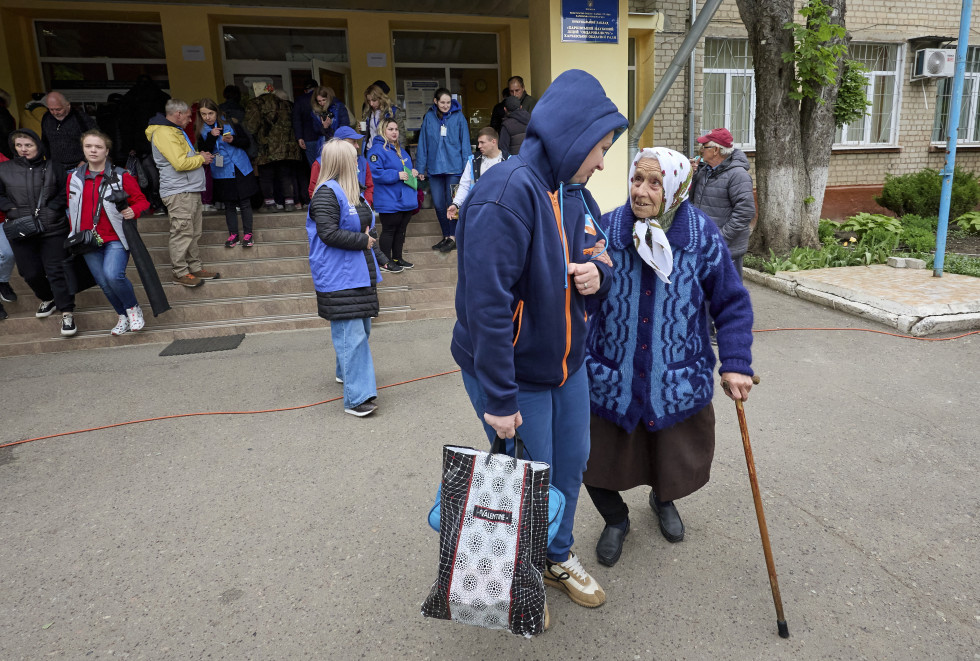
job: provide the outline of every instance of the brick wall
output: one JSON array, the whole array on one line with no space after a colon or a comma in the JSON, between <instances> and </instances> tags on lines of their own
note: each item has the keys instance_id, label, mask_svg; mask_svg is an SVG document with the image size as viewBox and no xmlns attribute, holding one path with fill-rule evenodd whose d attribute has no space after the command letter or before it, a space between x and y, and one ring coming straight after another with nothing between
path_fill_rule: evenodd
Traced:
<instances>
[{"instance_id":1,"label":"brick wall","mask_svg":"<svg viewBox=\"0 0 980 661\"><path fill-rule=\"evenodd\" d=\"M911 3L904 0L850 0L847 7L846 24L854 42L879 42L903 46L903 65L899 83L901 90L899 103L897 150L835 150L831 158L830 186L875 185L882 184L886 173L904 174L928 167L940 169L945 155L931 146L931 139L937 92L937 79L909 82L915 47L934 47L938 44L912 45L907 39L922 36L943 36L955 39L958 33L960 6L959 0L940 0L930 3ZM681 0L630 0L631 11L659 10L665 14L665 31L657 35L655 77L660 79L688 30L689 2ZM655 144L686 152L687 96L686 70L678 77L654 119ZM746 38L746 33L734 0L725 0L707 30L706 37ZM695 77L695 132L712 128L701 125L703 41L699 44ZM980 173L980 150L960 149L957 153L957 165ZM980 5L974 8L973 23L980 24ZM974 45L980 45L980 35L974 34ZM705 2L698 0L699 10Z\"/></svg>"}]
</instances>

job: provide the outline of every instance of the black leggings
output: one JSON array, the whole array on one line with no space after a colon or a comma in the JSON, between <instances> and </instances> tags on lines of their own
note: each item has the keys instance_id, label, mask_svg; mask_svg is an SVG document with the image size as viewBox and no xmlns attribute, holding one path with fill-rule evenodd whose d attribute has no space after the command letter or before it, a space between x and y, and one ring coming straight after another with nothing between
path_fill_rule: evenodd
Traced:
<instances>
[{"instance_id":1,"label":"black leggings","mask_svg":"<svg viewBox=\"0 0 980 661\"><path fill-rule=\"evenodd\" d=\"M265 200L274 199L277 204L292 203L299 199L296 193L296 179L293 162L285 159L258 166L259 182Z\"/></svg>"},{"instance_id":2,"label":"black leggings","mask_svg":"<svg viewBox=\"0 0 980 661\"><path fill-rule=\"evenodd\" d=\"M382 233L380 239L380 246L383 253L390 259L402 261L403 257L403 250L408 224L411 218L411 210L392 213L379 213L382 225Z\"/></svg>"},{"instance_id":3,"label":"black leggings","mask_svg":"<svg viewBox=\"0 0 980 661\"><path fill-rule=\"evenodd\" d=\"M236 211L236 204L240 205L242 221L242 234L251 234L253 225L253 217L250 199L246 198L237 202L233 202L225 201L225 218L229 234L238 234L238 219Z\"/></svg>"},{"instance_id":4,"label":"black leggings","mask_svg":"<svg viewBox=\"0 0 980 661\"><path fill-rule=\"evenodd\" d=\"M604 520L607 525L616 525L621 523L627 519L629 511L628 507L621 496L620 492L603 488L585 485L588 493L594 505Z\"/></svg>"},{"instance_id":5,"label":"black leggings","mask_svg":"<svg viewBox=\"0 0 980 661\"><path fill-rule=\"evenodd\" d=\"M52 236L37 236L22 240L10 241L19 273L30 287L37 298L43 301L54 300L57 310L64 312L73 311L75 306L74 295L69 293L68 281L65 272L67 253L63 246L68 232Z\"/></svg>"}]
</instances>

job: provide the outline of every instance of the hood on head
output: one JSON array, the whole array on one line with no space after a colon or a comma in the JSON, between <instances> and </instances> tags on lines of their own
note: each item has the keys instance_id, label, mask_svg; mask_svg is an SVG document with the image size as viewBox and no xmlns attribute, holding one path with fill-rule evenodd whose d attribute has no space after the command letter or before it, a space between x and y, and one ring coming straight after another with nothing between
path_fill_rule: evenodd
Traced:
<instances>
[{"instance_id":1,"label":"hood on head","mask_svg":"<svg viewBox=\"0 0 980 661\"><path fill-rule=\"evenodd\" d=\"M33 130L25 128L20 128L12 132L8 137L8 144L12 153L16 156L17 152L14 148L14 139L19 135L26 135L35 143L38 149L39 155L43 156L47 159L47 154L43 144L40 138Z\"/></svg>"},{"instance_id":2,"label":"hood on head","mask_svg":"<svg viewBox=\"0 0 980 661\"><path fill-rule=\"evenodd\" d=\"M556 190L560 183L568 183L594 147L610 132L614 132L614 140L628 128L628 121L606 95L599 81L593 75L581 70L573 69L564 72L555 79L535 106L519 156L531 166L552 190Z\"/></svg>"},{"instance_id":3,"label":"hood on head","mask_svg":"<svg viewBox=\"0 0 980 661\"><path fill-rule=\"evenodd\" d=\"M450 108L444 117L447 117L455 112L461 112L461 107L459 103L456 99L452 99ZM436 103L431 104L431 111L438 113L438 107Z\"/></svg>"}]
</instances>

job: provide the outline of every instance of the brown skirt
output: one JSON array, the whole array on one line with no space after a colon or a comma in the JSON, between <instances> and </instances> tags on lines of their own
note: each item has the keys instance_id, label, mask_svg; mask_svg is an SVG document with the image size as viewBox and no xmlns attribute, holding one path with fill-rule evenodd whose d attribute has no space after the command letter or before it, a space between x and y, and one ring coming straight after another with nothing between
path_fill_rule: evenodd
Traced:
<instances>
[{"instance_id":1,"label":"brown skirt","mask_svg":"<svg viewBox=\"0 0 980 661\"><path fill-rule=\"evenodd\" d=\"M591 415L591 453L583 480L586 485L618 491L624 491L640 485L650 485L661 501L676 500L692 493L708 483L715 444L713 405L709 404L692 416L668 428L650 433L642 422L630 433L615 424L595 415Z\"/></svg>"}]
</instances>

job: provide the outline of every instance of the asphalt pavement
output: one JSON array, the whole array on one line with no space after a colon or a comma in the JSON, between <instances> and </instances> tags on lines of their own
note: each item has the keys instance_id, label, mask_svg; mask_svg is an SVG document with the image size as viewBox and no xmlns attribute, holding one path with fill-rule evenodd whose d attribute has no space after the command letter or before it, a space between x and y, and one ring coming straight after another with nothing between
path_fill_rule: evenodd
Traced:
<instances>
[{"instance_id":1,"label":"asphalt pavement","mask_svg":"<svg viewBox=\"0 0 980 661\"><path fill-rule=\"evenodd\" d=\"M606 605L591 611L548 589L552 628L535 640L421 617L418 608L436 577L438 538L424 523L439 480L441 447L449 442L480 446L485 440L456 372L381 390L377 415L362 419L343 414L340 401L288 412L186 417L118 427L0 449L0 659L859 659L980 659L980 487L976 374L980 373L980 335L947 342L917 341L864 332L782 331L755 334L754 365L762 379L745 406L790 636L779 638L733 403L716 391L717 447L710 484L677 504L688 530L684 542L670 545L660 534L642 488L626 492L634 524L616 568L599 567L593 550L603 524L583 491L576 520L576 551L609 595ZM292 407L340 397L328 329L251 335L234 351L160 358L161 344L0 359L0 444L71 430L182 413ZM448 349L451 319L376 325L371 338L379 386L456 370ZM811 327L890 329L751 284L757 329Z\"/></svg>"}]
</instances>

